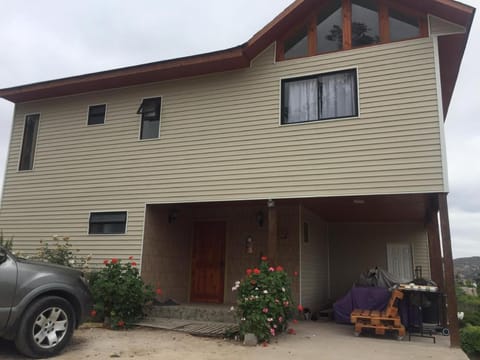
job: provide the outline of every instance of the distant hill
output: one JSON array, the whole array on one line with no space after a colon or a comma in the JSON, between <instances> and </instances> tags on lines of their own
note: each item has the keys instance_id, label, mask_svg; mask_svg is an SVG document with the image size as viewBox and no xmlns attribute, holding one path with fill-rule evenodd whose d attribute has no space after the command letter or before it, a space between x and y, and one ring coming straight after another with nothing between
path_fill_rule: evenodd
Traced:
<instances>
[{"instance_id":1,"label":"distant hill","mask_svg":"<svg viewBox=\"0 0 480 360\"><path fill-rule=\"evenodd\" d=\"M480 277L480 256L471 257L459 258L453 260L454 264L454 271L457 278L470 280L479 279Z\"/></svg>"}]
</instances>

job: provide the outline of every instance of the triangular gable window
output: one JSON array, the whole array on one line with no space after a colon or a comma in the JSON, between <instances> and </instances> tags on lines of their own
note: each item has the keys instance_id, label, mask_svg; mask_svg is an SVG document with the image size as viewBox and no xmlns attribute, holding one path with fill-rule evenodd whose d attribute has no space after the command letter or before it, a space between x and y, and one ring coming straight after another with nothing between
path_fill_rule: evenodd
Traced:
<instances>
[{"instance_id":1,"label":"triangular gable window","mask_svg":"<svg viewBox=\"0 0 480 360\"><path fill-rule=\"evenodd\" d=\"M352 0L352 24L351 31L352 47L357 47L367 45L375 44L380 42L380 29L379 10L377 1L373 0Z\"/></svg>"},{"instance_id":2,"label":"triangular gable window","mask_svg":"<svg viewBox=\"0 0 480 360\"><path fill-rule=\"evenodd\" d=\"M317 18L316 30L317 46L317 51L318 53L341 50L343 41L343 31L342 8L341 0L331 2L331 7L326 9L319 14Z\"/></svg>"},{"instance_id":3,"label":"triangular gable window","mask_svg":"<svg viewBox=\"0 0 480 360\"><path fill-rule=\"evenodd\" d=\"M298 26L277 42L277 56L278 60L290 59L307 56L312 56L323 53L354 48L363 46L428 36L426 14L408 8L401 4L394 4L385 0L333 0L321 6L318 10L317 15L309 18L307 22Z\"/></svg>"},{"instance_id":4,"label":"triangular gable window","mask_svg":"<svg viewBox=\"0 0 480 360\"><path fill-rule=\"evenodd\" d=\"M420 36L420 26L418 18L400 12L390 8L389 16L390 41L397 41Z\"/></svg>"}]
</instances>

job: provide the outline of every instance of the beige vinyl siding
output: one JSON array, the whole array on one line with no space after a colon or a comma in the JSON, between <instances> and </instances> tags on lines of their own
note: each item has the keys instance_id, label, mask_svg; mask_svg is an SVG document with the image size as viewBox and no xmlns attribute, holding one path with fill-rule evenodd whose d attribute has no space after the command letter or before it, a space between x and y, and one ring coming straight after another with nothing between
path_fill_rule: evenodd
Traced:
<instances>
[{"instance_id":1,"label":"beige vinyl siding","mask_svg":"<svg viewBox=\"0 0 480 360\"><path fill-rule=\"evenodd\" d=\"M323 306L327 305L329 298L329 251L327 227L327 223L314 213L305 208L302 208L300 225L301 239L301 261L300 259L301 269L300 273L301 279L301 302L303 306L308 308L313 312L319 311ZM305 242L303 224L308 223L309 233L309 237L308 242Z\"/></svg>"},{"instance_id":2,"label":"beige vinyl siding","mask_svg":"<svg viewBox=\"0 0 480 360\"><path fill-rule=\"evenodd\" d=\"M417 265L422 267L422 274L425 279L430 279L430 266L427 234L423 224L409 223L330 223L328 228L330 244L330 253L331 291L334 299L344 295L359 278L361 273L377 266L387 270L387 243L402 243L411 245L413 261L413 271Z\"/></svg>"},{"instance_id":3,"label":"beige vinyl siding","mask_svg":"<svg viewBox=\"0 0 480 360\"><path fill-rule=\"evenodd\" d=\"M439 192L445 190L442 169L433 45L431 39L418 39L274 63L274 45L264 51L247 69L192 78L21 104L16 106L0 223L6 234L16 236L19 248L30 251L36 247L39 239L47 239L53 234L66 234L84 252L93 252L97 261L111 255L140 257L145 203L172 203L302 197ZM279 126L281 79L349 68L358 68L360 104L360 116L356 118L285 126ZM126 235L104 236L87 236L89 211L128 211L128 231ZM24 116L33 112L41 113L34 170L30 172L17 172ZM136 114L142 98L162 96L160 139L139 141L140 116ZM108 103L108 119L102 127L87 127L86 122L88 105Z\"/></svg>"}]
</instances>

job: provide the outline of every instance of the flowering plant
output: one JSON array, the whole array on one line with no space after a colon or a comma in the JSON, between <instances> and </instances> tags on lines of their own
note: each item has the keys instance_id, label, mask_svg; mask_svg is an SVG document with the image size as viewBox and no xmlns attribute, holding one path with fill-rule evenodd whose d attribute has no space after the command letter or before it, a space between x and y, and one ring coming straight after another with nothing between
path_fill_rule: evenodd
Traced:
<instances>
[{"instance_id":1,"label":"flowering plant","mask_svg":"<svg viewBox=\"0 0 480 360\"><path fill-rule=\"evenodd\" d=\"M259 267L246 270L246 275L243 280L237 281L232 289L234 291L238 291L238 303L237 315L240 320L239 325L240 331L240 335L243 336L247 333L254 333L259 341L264 342L268 341L273 337L284 331L288 328L288 321L293 315L293 304L290 285L290 280L287 274L281 266L274 267L269 265L267 257L263 257Z\"/></svg>"},{"instance_id":2,"label":"flowering plant","mask_svg":"<svg viewBox=\"0 0 480 360\"><path fill-rule=\"evenodd\" d=\"M147 304L153 301L155 294L151 286L145 285L139 274L136 262L130 257L128 262L123 264L121 260L116 258L109 260L104 260L105 267L91 278L90 283L95 305L93 310L90 315L99 320L104 320L105 323L115 329L131 326L131 325L144 316L144 309Z\"/></svg>"},{"instance_id":3,"label":"flowering plant","mask_svg":"<svg viewBox=\"0 0 480 360\"><path fill-rule=\"evenodd\" d=\"M88 263L91 259L91 255L84 257L75 255L75 253L80 251L77 249L75 250L70 242L70 238L66 236L53 235L53 244L46 241L40 240L41 245L38 249L38 253L31 258L35 260L71 267L87 270L88 268Z\"/></svg>"}]
</instances>

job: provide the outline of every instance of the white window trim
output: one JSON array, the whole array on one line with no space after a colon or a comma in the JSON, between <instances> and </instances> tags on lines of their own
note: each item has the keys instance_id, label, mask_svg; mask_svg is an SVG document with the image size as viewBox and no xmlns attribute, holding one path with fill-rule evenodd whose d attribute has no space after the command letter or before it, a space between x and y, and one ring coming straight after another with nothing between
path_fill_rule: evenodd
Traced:
<instances>
[{"instance_id":1,"label":"white window trim","mask_svg":"<svg viewBox=\"0 0 480 360\"><path fill-rule=\"evenodd\" d=\"M103 126L107 123L107 119L108 107L109 107L107 103L99 103L97 104L91 104L87 106L86 119L86 126L88 127L92 127ZM90 108L95 106L99 106L101 105L105 105L105 111L104 118L104 122L100 124L88 124L89 116L89 112Z\"/></svg>"}]
</instances>

